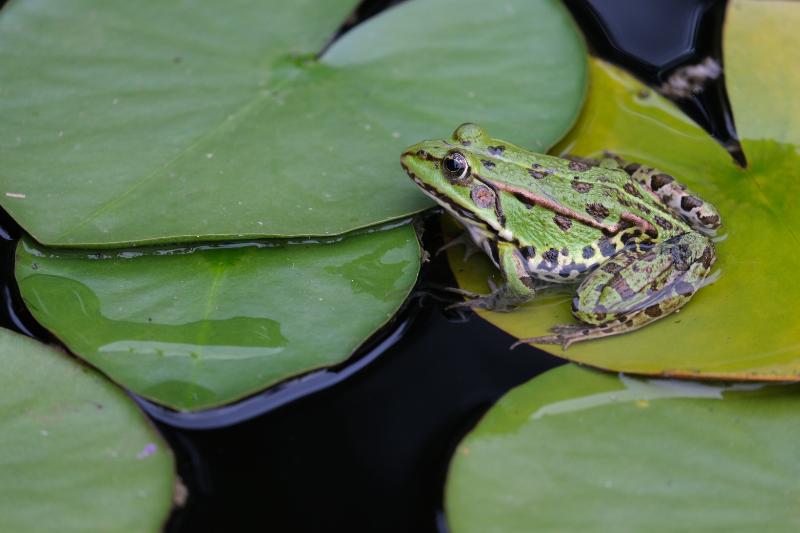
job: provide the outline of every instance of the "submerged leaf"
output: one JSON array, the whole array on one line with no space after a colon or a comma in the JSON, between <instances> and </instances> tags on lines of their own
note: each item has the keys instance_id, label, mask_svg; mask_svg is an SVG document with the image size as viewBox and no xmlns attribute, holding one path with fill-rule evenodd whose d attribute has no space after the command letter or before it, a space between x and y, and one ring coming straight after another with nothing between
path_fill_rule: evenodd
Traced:
<instances>
[{"instance_id":1,"label":"submerged leaf","mask_svg":"<svg viewBox=\"0 0 800 533\"><path fill-rule=\"evenodd\" d=\"M10 532L35 531L72 532L101 531L105 532L160 531L170 511L176 481L172 454L166 444L126 394L93 371L57 350L7 330L0 329L0 424L0 530Z\"/></svg>"},{"instance_id":2,"label":"submerged leaf","mask_svg":"<svg viewBox=\"0 0 800 533\"><path fill-rule=\"evenodd\" d=\"M450 466L445 494L447 519L453 533L481 532L578 531L796 531L800 525L797 502L800 497L800 451L796 445L800 432L796 419L800 403L799 386L741 384L728 386L616 376L569 365L551 371L511 391L496 404L458 446Z\"/></svg>"},{"instance_id":3,"label":"submerged leaf","mask_svg":"<svg viewBox=\"0 0 800 533\"><path fill-rule=\"evenodd\" d=\"M542 150L551 146L574 122L585 88L585 53L582 41L565 9L557 1L512 1L499 6L479 0L416 0L387 11L350 31L317 59L317 54L356 2L352 0L250 1L133 4L119 0L41 0L10 3L0 14L0 69L4 74L0 95L0 204L40 242L51 245L118 246L131 243L223 240L277 236L333 235L408 215L432 205L405 177L397 161L403 148L423 138L442 137L463 121L475 121Z\"/></svg>"},{"instance_id":4,"label":"submerged leaf","mask_svg":"<svg viewBox=\"0 0 800 533\"><path fill-rule=\"evenodd\" d=\"M416 279L420 263L420 251L414 230L408 223L402 227L351 237L330 244L241 244L168 249L100 252L56 251L23 239L17 250L16 274L25 303L38 321L53 332L71 350L133 392L176 409L196 410L228 403L293 376L344 361L368 337L392 318L407 296Z\"/></svg>"},{"instance_id":5,"label":"submerged leaf","mask_svg":"<svg viewBox=\"0 0 800 533\"><path fill-rule=\"evenodd\" d=\"M800 288L795 279L800 263L796 226L800 226L800 153L796 128L800 115L785 117L796 109L773 97L773 90L782 95L788 86L800 91L800 79L777 47L795 55L800 41L789 20L800 22L800 7L796 3L739 1L731 2L725 39L728 80L734 111L743 110L737 123L750 166L744 170L736 166L726 152L672 105L617 68L596 60L592 62L591 95L576 127L560 145L557 150L580 155L597 155L607 149L629 160L651 165L675 176L720 210L724 222L717 248L719 280L699 291L684 309L638 331L611 338L575 344L565 351L553 345L540 346L559 356L606 369L646 374L761 380L800 380L800 334L796 318L800 311ZM485 318L520 339L542 335L554 324L574 321L570 313L571 291L547 293L514 313L479 313ZM482 257L462 266L456 252L449 257L459 280L465 288L482 291L489 269ZM752 30L751 15L769 22L769 40L749 40ZM769 109L773 106L781 110L755 116L750 108ZM766 77L751 76L755 63L763 66ZM772 86L779 71L785 73L780 90Z\"/></svg>"}]
</instances>

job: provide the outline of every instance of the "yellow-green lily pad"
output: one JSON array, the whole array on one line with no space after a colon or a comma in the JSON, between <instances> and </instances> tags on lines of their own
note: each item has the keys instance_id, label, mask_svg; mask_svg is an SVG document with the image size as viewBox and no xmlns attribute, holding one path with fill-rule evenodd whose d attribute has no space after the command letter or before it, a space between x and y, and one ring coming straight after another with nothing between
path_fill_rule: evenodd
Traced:
<instances>
[{"instance_id":1,"label":"yellow-green lily pad","mask_svg":"<svg viewBox=\"0 0 800 533\"><path fill-rule=\"evenodd\" d=\"M796 445L800 435L800 386L745 384L727 386L607 374L570 365L550 371L509 392L494 406L456 448L449 470L445 493L445 510L452 533L556 531L617 532L624 531L760 531L791 532L800 529L800 448Z\"/></svg>"},{"instance_id":2,"label":"yellow-green lily pad","mask_svg":"<svg viewBox=\"0 0 800 533\"><path fill-rule=\"evenodd\" d=\"M499 5L479 0L416 0L389 10L353 29L316 57L357 2L353 0L250 0L133 3L122 0L40 0L10 2L0 13L0 162L0 203L38 242L56 246L117 247L137 243L176 242L339 234L405 216L432 205L404 176L397 159L404 148L422 138L443 136L464 120L480 121L500 134L546 150L573 124L584 94L586 62L582 38L560 2L512 0Z\"/></svg>"},{"instance_id":3,"label":"yellow-green lily pad","mask_svg":"<svg viewBox=\"0 0 800 533\"><path fill-rule=\"evenodd\" d=\"M800 287L795 278L800 266L796 226L800 225L800 150L800 107L788 96L800 90L800 77L795 69L800 39L794 29L800 22L800 4L738 0L730 3L725 34L725 61L729 90L743 146L750 164L747 169L738 168L724 150L668 102L619 69L597 60L592 60L590 97L575 128L555 150L580 155L596 155L608 149L628 159L648 164L672 174L720 209L724 223L717 246L719 280L699 291L681 311L635 332L605 339L575 344L565 351L560 346L540 345L543 349L575 361L611 370L656 375L754 380L800 380L800 334L797 317L800 312ZM520 339L542 335L554 324L574 321L570 313L570 292L550 293L511 313L478 312L481 316ZM483 292L489 269L482 257L461 265L459 250L449 256L461 286Z\"/></svg>"},{"instance_id":4,"label":"yellow-green lily pad","mask_svg":"<svg viewBox=\"0 0 800 533\"><path fill-rule=\"evenodd\" d=\"M15 272L23 299L35 318L73 351L129 390L154 401L179 410L199 410L231 402L299 374L345 361L365 340L393 317L414 285L420 265L420 248L413 226L408 225L354 236L328 243L296 244L282 242L89 252L46 248L24 238L18 246Z\"/></svg>"},{"instance_id":5,"label":"yellow-green lily pad","mask_svg":"<svg viewBox=\"0 0 800 533\"><path fill-rule=\"evenodd\" d=\"M97 373L58 350L7 330L0 329L0 454L0 531L9 532L151 532L161 531L171 509L176 486L173 455L165 442L126 394Z\"/></svg>"}]
</instances>

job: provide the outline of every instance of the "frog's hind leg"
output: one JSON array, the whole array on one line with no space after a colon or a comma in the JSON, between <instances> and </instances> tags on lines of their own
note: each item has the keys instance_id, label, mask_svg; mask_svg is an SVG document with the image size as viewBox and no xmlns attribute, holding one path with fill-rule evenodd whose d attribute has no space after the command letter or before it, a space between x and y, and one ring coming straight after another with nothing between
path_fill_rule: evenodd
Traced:
<instances>
[{"instance_id":1,"label":"frog's hind leg","mask_svg":"<svg viewBox=\"0 0 800 533\"><path fill-rule=\"evenodd\" d=\"M707 233L711 233L721 226L722 221L719 213L715 207L709 203L702 200L684 185L680 183L672 176L656 169L644 166L637 163L627 163L623 168L633 179L650 191L662 202L668 206L671 210L685 219L694 229Z\"/></svg>"},{"instance_id":2,"label":"frog's hind leg","mask_svg":"<svg viewBox=\"0 0 800 533\"><path fill-rule=\"evenodd\" d=\"M624 333L635 330L672 313L687 303L696 291L701 288L715 260L715 251L712 243L701 234L693 232L677 236L651 247L638 247L624 249L611 257L582 282L573 301L573 315L583 323L553 327L551 335L521 340L517 343L538 343L561 344L565 350L572 343Z\"/></svg>"}]
</instances>

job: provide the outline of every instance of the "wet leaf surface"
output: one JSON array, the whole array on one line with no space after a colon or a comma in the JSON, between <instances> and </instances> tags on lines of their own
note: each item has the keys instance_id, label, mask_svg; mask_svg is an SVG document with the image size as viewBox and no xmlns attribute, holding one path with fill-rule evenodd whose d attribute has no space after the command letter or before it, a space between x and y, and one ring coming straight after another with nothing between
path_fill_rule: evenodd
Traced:
<instances>
[{"instance_id":1,"label":"wet leaf surface","mask_svg":"<svg viewBox=\"0 0 800 533\"><path fill-rule=\"evenodd\" d=\"M113 532L160 531L170 511L175 480L173 456L166 444L128 396L97 373L57 350L5 329L0 329L0 362L4 370L0 375L0 435L0 531Z\"/></svg>"},{"instance_id":2,"label":"wet leaf surface","mask_svg":"<svg viewBox=\"0 0 800 533\"><path fill-rule=\"evenodd\" d=\"M327 244L239 244L153 250L146 249L100 252L54 251L24 239L18 246L16 273L23 299L35 318L64 342L67 347L126 388L142 396L175 409L196 410L221 405L266 388L289 377L345 361L361 343L393 317L415 283L420 263L420 248L413 228L407 223L401 227L355 236Z\"/></svg>"},{"instance_id":3,"label":"wet leaf surface","mask_svg":"<svg viewBox=\"0 0 800 533\"><path fill-rule=\"evenodd\" d=\"M743 384L728 386L619 376L568 365L548 372L511 391L496 404L458 446L450 466L444 503L450 528L455 533L501 531L505 533L536 531L646 531L751 530L796 531L800 524L797 503L800 493L800 453L795 443L800 436L797 421L800 398L798 386Z\"/></svg>"},{"instance_id":4,"label":"wet leaf surface","mask_svg":"<svg viewBox=\"0 0 800 533\"><path fill-rule=\"evenodd\" d=\"M679 312L627 335L575 344L565 352L559 346L541 345L553 354L601 368L642 374L758 380L800 380L800 340L796 318L800 311L800 287L794 277L799 268L797 227L800 223L800 160L797 107L780 97L800 87L800 79L790 67L800 41L788 21L800 22L800 7L794 3L732 1L727 19L725 58L728 69L728 84L739 130L750 165L745 171L735 165L725 151L667 102L618 69L594 59L591 65L591 94L577 126L555 150L581 155L598 155L605 149L670 173L720 209L724 223L717 246L719 280L704 288ZM545 334L552 325L574 321L569 311L571 292L565 290L547 294L514 313L480 313L482 317L521 339ZM450 257L460 283L467 288L484 292L489 268L483 257L460 264L461 250L454 250ZM759 28L770 27L769 37L753 40L753 17L761 21ZM752 77L755 68L765 75Z\"/></svg>"},{"instance_id":5,"label":"wet leaf surface","mask_svg":"<svg viewBox=\"0 0 800 533\"><path fill-rule=\"evenodd\" d=\"M318 59L314 58L357 2L353 0L252 1L133 4L121 1L82 0L68 4L55 0L12 2L0 14L0 69L5 75L0 94L0 160L0 204L42 244L111 247L132 243L200 241L283 236L333 235L408 215L432 205L405 176L397 161L403 148L422 139L447 136L461 121L476 121L496 132L544 151L572 125L583 97L586 69L584 44L567 12L557 1L507 1L501 6L476 0L456 3L445 0L416 0L390 10L347 33Z\"/></svg>"}]
</instances>

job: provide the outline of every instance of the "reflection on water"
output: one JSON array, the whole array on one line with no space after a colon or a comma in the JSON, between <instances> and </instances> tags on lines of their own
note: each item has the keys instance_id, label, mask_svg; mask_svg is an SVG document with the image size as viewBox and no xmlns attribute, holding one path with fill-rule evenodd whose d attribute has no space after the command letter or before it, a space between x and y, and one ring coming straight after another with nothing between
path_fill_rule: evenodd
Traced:
<instances>
[{"instance_id":1,"label":"reflection on water","mask_svg":"<svg viewBox=\"0 0 800 533\"><path fill-rule=\"evenodd\" d=\"M72 350L135 393L176 409L199 409L227 403L259 391L288 378L343 362L369 337L395 314L413 285L419 268L419 246L412 226L405 224L387 230L366 232L328 244L268 246L196 246L192 252L161 254L157 250L84 252L52 250L24 239L18 248L17 273L21 293L32 314Z\"/></svg>"},{"instance_id":2,"label":"reflection on water","mask_svg":"<svg viewBox=\"0 0 800 533\"><path fill-rule=\"evenodd\" d=\"M546 416L574 412L620 402L643 401L672 398L701 398L722 400L724 391L749 391L758 390L766 385L759 383L744 383L728 385L714 385L697 382L674 380L637 378L620 373L619 379L624 389L594 394L556 402L542 406L531 415L529 419L536 419Z\"/></svg>"}]
</instances>

